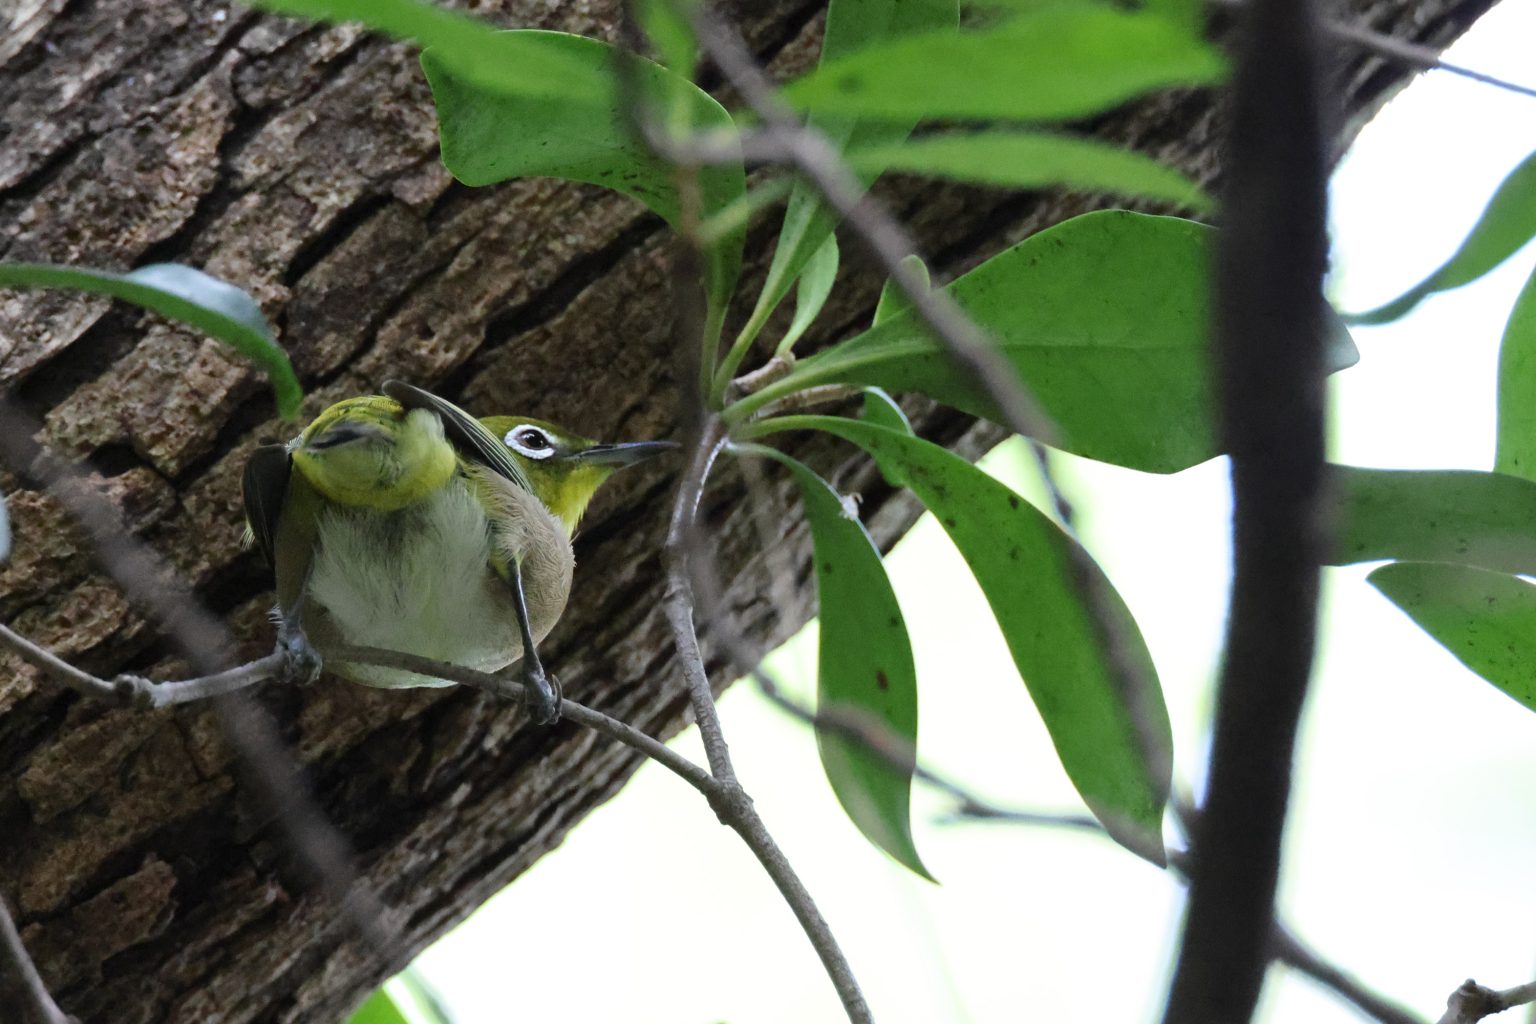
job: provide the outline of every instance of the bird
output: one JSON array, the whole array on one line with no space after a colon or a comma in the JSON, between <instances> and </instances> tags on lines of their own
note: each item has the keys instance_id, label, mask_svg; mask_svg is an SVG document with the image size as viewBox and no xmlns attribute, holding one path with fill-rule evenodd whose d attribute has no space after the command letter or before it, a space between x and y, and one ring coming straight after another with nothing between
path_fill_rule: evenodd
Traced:
<instances>
[{"instance_id":1,"label":"bird","mask_svg":"<svg viewBox=\"0 0 1536 1024\"><path fill-rule=\"evenodd\" d=\"M455 404L410 384L391 379L378 394L345 399L322 411L295 439L257 447L244 468L242 493L250 540L260 548L275 577L277 602L274 613L286 678L312 682L323 668L354 682L385 688L453 685L451 681L399 670L327 659L327 652L343 646L377 647L494 673L520 660L526 707L533 721L549 725L560 718L559 682L544 670L536 648L561 616L568 600L574 565L572 538L591 497L614 472L676 447L670 440L602 444L532 417L499 415L476 419Z\"/></svg>"}]
</instances>

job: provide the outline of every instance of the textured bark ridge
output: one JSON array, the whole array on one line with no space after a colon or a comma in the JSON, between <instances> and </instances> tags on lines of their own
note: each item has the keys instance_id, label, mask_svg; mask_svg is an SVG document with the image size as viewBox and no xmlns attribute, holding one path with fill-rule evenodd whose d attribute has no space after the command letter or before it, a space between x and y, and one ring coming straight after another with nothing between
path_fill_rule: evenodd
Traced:
<instances>
[{"instance_id":1,"label":"textured bark ridge","mask_svg":"<svg viewBox=\"0 0 1536 1024\"><path fill-rule=\"evenodd\" d=\"M478 412L529 412L613 439L665 436L675 428L678 371L668 338L668 242L660 222L623 196L536 179L475 191L454 184L438 163L430 97L412 51L347 28L316 28L205 0L15 0L0 7L0 258L66 261L117 269L173 258L239 282L262 302L310 391L307 413L396 376L437 388ZM212 714L203 707L152 713L109 709L52 688L13 659L0 654L0 886L61 1003L87 1023L337 1021L384 972L335 922L335 909L303 883L268 809L243 786ZM270 686L261 693L323 806L352 842L360 870L393 908L390 922L409 951L428 943L556 844L581 815L614 793L637 765L630 751L572 727L528 728L518 711L462 690L381 693L329 680L301 692ZM87 462L130 531L170 560L185 587L229 620L247 656L268 650L268 580L254 553L241 550L238 473L253 444L294 431L276 420L263 380L221 346L134 310L60 293L0 292L0 386L46 423L41 441ZM659 611L659 547L670 480L665 466L622 476L594 507L580 540L573 603L547 646L548 662L571 696L662 736L682 726L685 706ZM163 640L102 574L51 502L0 471L16 531L14 560L0 572L0 617L96 672L177 673ZM940 274L949 275L1092 202L895 182L881 191L911 221ZM733 602L759 643L782 639L811 613L807 578L791 581L792 605L771 605L751 516L729 468L706 501ZM1209 97L1175 93L1103 120L1095 129L1215 179L1215 117ZM821 32L820 2L735 3L750 44L782 74L809 66ZM1356 11L1381 30L1440 45L1461 32L1491 0L1355 0ZM917 511L839 447L807 441L801 454L862 495L876 537L889 544ZM487 0L470 6L503 22L613 37L615 0ZM881 280L851 250L817 342L867 323ZM1344 87L1350 111L1367 111L1406 76L1355 56ZM915 406L923 433L974 455L997 436L949 413ZM805 555L808 540L782 480L763 494L791 559ZM755 231L747 281L761 278L773 231Z\"/></svg>"}]
</instances>

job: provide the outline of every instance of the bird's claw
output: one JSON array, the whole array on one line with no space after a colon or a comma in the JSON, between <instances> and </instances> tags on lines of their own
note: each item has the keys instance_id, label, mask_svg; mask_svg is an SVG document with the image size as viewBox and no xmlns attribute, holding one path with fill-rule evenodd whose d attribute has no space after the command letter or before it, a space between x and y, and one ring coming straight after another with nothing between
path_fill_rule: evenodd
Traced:
<instances>
[{"instance_id":1,"label":"bird's claw","mask_svg":"<svg viewBox=\"0 0 1536 1024\"><path fill-rule=\"evenodd\" d=\"M323 659L308 641L307 637L301 629L294 627L281 629L277 645L278 652L282 654L284 660L277 677L286 683L307 687L317 681L323 668Z\"/></svg>"},{"instance_id":2,"label":"bird's claw","mask_svg":"<svg viewBox=\"0 0 1536 1024\"><path fill-rule=\"evenodd\" d=\"M524 706L533 722L540 725L552 725L560 719L562 698L560 684L554 676L546 673L537 663L526 666L523 673L524 693Z\"/></svg>"}]
</instances>

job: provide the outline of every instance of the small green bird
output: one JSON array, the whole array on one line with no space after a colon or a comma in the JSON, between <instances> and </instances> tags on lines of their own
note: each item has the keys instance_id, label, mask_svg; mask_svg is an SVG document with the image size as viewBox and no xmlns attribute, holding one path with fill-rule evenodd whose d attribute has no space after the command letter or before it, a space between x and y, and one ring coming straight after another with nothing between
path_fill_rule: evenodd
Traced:
<instances>
[{"instance_id":1,"label":"small green bird","mask_svg":"<svg viewBox=\"0 0 1536 1024\"><path fill-rule=\"evenodd\" d=\"M600 444L532 418L499 416L476 420L453 404L403 382L389 381L382 395L347 399L326 409L292 442L258 447L244 469L243 494L249 529L276 574L278 646L287 656L291 677L315 679L328 650L346 644L406 652L489 673L520 659L531 717L544 724L559 719L559 684L545 673L535 647L555 625L567 602L574 564L571 537L592 496L614 471L676 446L669 441ZM451 682L395 670L338 662L326 666L347 679L378 687L445 686Z\"/></svg>"}]
</instances>

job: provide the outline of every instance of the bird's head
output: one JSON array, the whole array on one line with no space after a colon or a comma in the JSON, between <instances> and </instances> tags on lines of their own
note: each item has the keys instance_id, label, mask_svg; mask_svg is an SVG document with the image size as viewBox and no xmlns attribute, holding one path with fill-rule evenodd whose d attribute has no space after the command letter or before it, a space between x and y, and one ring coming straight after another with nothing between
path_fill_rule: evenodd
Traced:
<instances>
[{"instance_id":1,"label":"bird's head","mask_svg":"<svg viewBox=\"0 0 1536 1024\"><path fill-rule=\"evenodd\" d=\"M563 525L568 535L573 534L586 507L597 490L615 471L676 447L672 441L651 441L613 444L598 442L572 433L548 422L526 417L492 416L479 421L503 443L511 455L523 469L535 494Z\"/></svg>"},{"instance_id":2,"label":"bird's head","mask_svg":"<svg viewBox=\"0 0 1536 1024\"><path fill-rule=\"evenodd\" d=\"M367 396L344 400L327 408L289 446L294 466L317 491L336 503L385 511L403 508L445 485L457 470L457 460L438 415L425 409L407 409L389 397Z\"/></svg>"}]
</instances>

